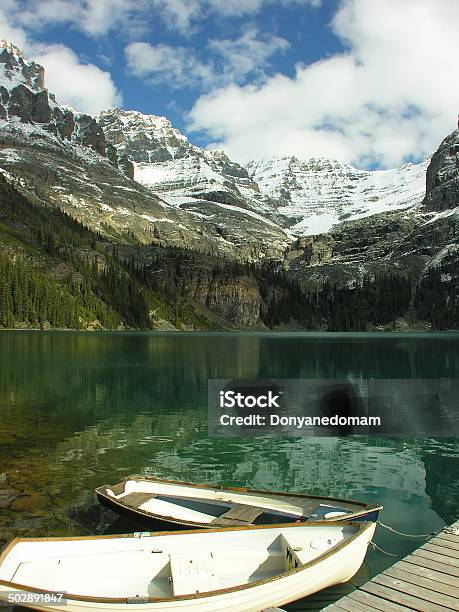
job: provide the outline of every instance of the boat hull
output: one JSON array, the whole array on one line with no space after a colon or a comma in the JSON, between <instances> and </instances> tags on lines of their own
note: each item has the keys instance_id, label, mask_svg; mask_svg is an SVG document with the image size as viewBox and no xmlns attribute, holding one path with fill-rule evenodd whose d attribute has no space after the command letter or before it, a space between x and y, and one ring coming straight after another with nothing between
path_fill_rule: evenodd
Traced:
<instances>
[{"instance_id":1,"label":"boat hull","mask_svg":"<svg viewBox=\"0 0 459 612\"><path fill-rule=\"evenodd\" d=\"M216 526L209 524L181 521L159 516L153 517L148 516L141 512L118 503L113 499L98 492L96 494L99 502L101 505L117 514L121 518L147 529L152 530L165 530L173 528L180 529L187 529L191 528L204 529L211 529ZM359 514L355 514L351 517L344 515L342 519L336 516L335 521L354 521L377 522L379 515L380 509L372 510L372 509ZM323 522L328 522L325 518Z\"/></svg>"},{"instance_id":2,"label":"boat hull","mask_svg":"<svg viewBox=\"0 0 459 612\"><path fill-rule=\"evenodd\" d=\"M29 608L46 612L87 612L91 610L105 612L129 611L184 612L191 610L197 612L259 612L264 609L284 605L298 599L305 597L330 586L348 581L356 574L364 559L368 545L373 536L376 524L367 524L361 526L349 542L320 556L314 561L275 577L239 587L223 589L213 592L152 601L136 602L117 599L103 600L97 598L69 595L65 603L49 605L28 605ZM0 599L5 598L7 593L21 593L26 588L0 580ZM264 527L249 527L248 529L264 529ZM32 593L41 592L36 589L29 589Z\"/></svg>"},{"instance_id":3,"label":"boat hull","mask_svg":"<svg viewBox=\"0 0 459 612\"><path fill-rule=\"evenodd\" d=\"M152 477L132 476L111 488L108 484L95 490L99 502L104 506L128 521L148 529L187 529L191 528L202 529L212 529L218 526L241 525L240 521L226 519L224 524L191 516L178 516L148 509L140 504L135 506L124 501L126 493L118 497L112 490L128 491L126 487L141 482L140 488L164 486L180 489L180 495L185 499L199 498L204 502L210 501L213 494L220 501L210 503L221 503L223 499L234 500L247 506L260 505L262 499L267 510L272 503L273 511L277 504L279 510L282 506L287 509L286 503L310 506L309 511L294 516L286 510L277 513L278 518L274 522L334 521L364 521L377 522L381 506L334 498L327 498L298 494L235 488L213 487L209 485L196 485L192 483L157 479ZM249 519L247 524L267 524L274 521L267 520L264 513L256 523ZM344 511L341 517L332 512L333 518L328 518L325 513L335 509ZM282 515L288 516L287 521Z\"/></svg>"}]
</instances>

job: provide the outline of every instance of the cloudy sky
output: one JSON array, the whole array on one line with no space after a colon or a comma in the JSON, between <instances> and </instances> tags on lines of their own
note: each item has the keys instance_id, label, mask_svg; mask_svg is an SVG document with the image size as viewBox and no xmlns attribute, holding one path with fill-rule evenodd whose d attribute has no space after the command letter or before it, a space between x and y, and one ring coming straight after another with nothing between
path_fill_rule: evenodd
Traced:
<instances>
[{"instance_id":1,"label":"cloudy sky","mask_svg":"<svg viewBox=\"0 0 459 612\"><path fill-rule=\"evenodd\" d=\"M333 157L366 168L384 168L424 159L434 151L443 137L454 129L459 108L459 44L459 0L0 0L0 36L22 47L27 55L46 67L46 84L59 101L93 114L104 108L118 106L166 116L196 144L223 149L239 162L268 155L284 155Z\"/></svg>"}]
</instances>

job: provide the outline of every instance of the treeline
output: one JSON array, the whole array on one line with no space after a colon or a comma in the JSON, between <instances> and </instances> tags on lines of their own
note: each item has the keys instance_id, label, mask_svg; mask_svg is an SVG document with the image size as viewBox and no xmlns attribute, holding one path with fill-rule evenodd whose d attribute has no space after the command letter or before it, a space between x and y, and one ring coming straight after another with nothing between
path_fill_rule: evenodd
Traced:
<instances>
[{"instance_id":1,"label":"treeline","mask_svg":"<svg viewBox=\"0 0 459 612\"><path fill-rule=\"evenodd\" d=\"M409 277L388 273L380 273L374 276L366 276L352 287L346 288L326 285L319 298L319 307L322 314L327 321L327 328L331 331L365 331L371 326L385 326L389 324L395 325L396 320L406 315L409 310L412 292L412 283Z\"/></svg>"},{"instance_id":2,"label":"treeline","mask_svg":"<svg viewBox=\"0 0 459 612\"><path fill-rule=\"evenodd\" d=\"M0 327L11 328L18 324L33 327L45 327L79 329L84 328L87 322L97 320L104 327L113 328L120 324L120 320L116 313L99 300L95 299L87 285L83 284L79 290L72 292L70 287L57 282L50 277L40 272L25 261L13 261L4 255L0 255Z\"/></svg>"},{"instance_id":3,"label":"treeline","mask_svg":"<svg viewBox=\"0 0 459 612\"><path fill-rule=\"evenodd\" d=\"M360 281L347 288L327 281L320 290L303 289L296 283L290 283L288 278L279 278L283 292L279 293L271 290L270 285L265 285L261 292L268 296L264 319L269 328L294 320L307 329L325 329L331 331L366 331L370 326L393 324L399 318L405 315L409 309L411 297L411 279L387 273L381 273L374 277L366 276Z\"/></svg>"},{"instance_id":4,"label":"treeline","mask_svg":"<svg viewBox=\"0 0 459 612\"><path fill-rule=\"evenodd\" d=\"M452 265L437 269L432 269L422 278L421 282L417 285L414 300L414 309L420 319L425 320L430 322L433 330L442 330L459 329L459 294L457 284L458 280L454 278L456 271Z\"/></svg>"},{"instance_id":5,"label":"treeline","mask_svg":"<svg viewBox=\"0 0 459 612\"><path fill-rule=\"evenodd\" d=\"M37 230L37 240L48 254L68 263L77 274L71 274L68 281L72 289L72 294L76 292L82 296L85 303L93 313L95 301L103 302L112 313L116 314L116 321L103 316L102 326L112 328L121 324L138 329L151 329L149 301L145 288L136 279L131 266L123 259L119 257L117 249L86 228L87 234L78 226L78 233L62 236L51 221L45 225L40 224Z\"/></svg>"},{"instance_id":6,"label":"treeline","mask_svg":"<svg viewBox=\"0 0 459 612\"><path fill-rule=\"evenodd\" d=\"M44 326L79 329L94 325L109 329L115 329L121 326L142 329L150 328L149 300L145 290L137 280L131 277L126 263L118 257L117 252L111 243L59 209L33 205L0 176L0 233L13 247L18 244L21 253L13 258L6 253L1 257L0 294L0 327L27 326ZM56 266L60 269L58 274L52 271Z\"/></svg>"},{"instance_id":7,"label":"treeline","mask_svg":"<svg viewBox=\"0 0 459 612\"><path fill-rule=\"evenodd\" d=\"M269 261L258 264L222 260L175 247L154 250L148 264L137 270L143 282L161 292L177 292L185 301L199 285L224 284L232 279L247 277L256 280L261 297L260 322L269 328L293 324L311 330L325 329L331 331L364 331L373 326L395 325L396 320L407 315L414 316L412 308L413 283L411 277L390 273L380 273L374 276L368 276L348 287L328 282L319 289L308 289L291 276L277 263Z\"/></svg>"}]
</instances>

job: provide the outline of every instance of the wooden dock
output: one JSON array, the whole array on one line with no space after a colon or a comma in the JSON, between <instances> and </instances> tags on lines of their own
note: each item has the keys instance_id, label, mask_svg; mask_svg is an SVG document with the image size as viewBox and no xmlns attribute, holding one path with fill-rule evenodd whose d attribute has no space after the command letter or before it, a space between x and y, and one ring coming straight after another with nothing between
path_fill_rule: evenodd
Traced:
<instances>
[{"instance_id":1,"label":"wooden dock","mask_svg":"<svg viewBox=\"0 0 459 612\"><path fill-rule=\"evenodd\" d=\"M408 556L349 594L323 609L329 612L358 612L369 611L398 612L414 610L422 612L459 611L459 521L442 531Z\"/></svg>"}]
</instances>

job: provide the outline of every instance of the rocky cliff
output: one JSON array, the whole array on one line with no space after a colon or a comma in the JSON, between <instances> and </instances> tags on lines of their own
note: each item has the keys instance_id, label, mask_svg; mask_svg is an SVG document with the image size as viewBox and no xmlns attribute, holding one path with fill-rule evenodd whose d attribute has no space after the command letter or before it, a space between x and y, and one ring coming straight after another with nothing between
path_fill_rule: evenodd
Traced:
<instances>
[{"instance_id":1,"label":"rocky cliff","mask_svg":"<svg viewBox=\"0 0 459 612\"><path fill-rule=\"evenodd\" d=\"M25 59L21 50L13 45L0 40L0 119L31 125L41 125L45 131L59 137L64 141L76 142L84 147L89 147L103 157L107 158L114 167L124 169L124 165L119 165L116 150L106 140L103 130L91 116L75 112L70 108L57 104L55 98L45 87L45 72L43 67L34 62Z\"/></svg>"},{"instance_id":2,"label":"rocky cliff","mask_svg":"<svg viewBox=\"0 0 459 612\"><path fill-rule=\"evenodd\" d=\"M439 148L433 156L427 171L427 175L426 194L424 202L424 206L427 210L438 212L456 209L459 204L459 130L456 130L444 139Z\"/></svg>"},{"instance_id":3,"label":"rocky cliff","mask_svg":"<svg viewBox=\"0 0 459 612\"><path fill-rule=\"evenodd\" d=\"M418 285L433 270L437 270L444 284L449 285L453 294L459 295L458 277L459 273L459 156L459 132L457 129L443 141L427 166L425 196L413 206L406 210L387 211L381 214L345 221L333 227L330 231L319 235L297 239L288 250L286 257L286 265L297 277L321 284L327 280L351 284L365 275L392 270L411 278Z\"/></svg>"}]
</instances>

